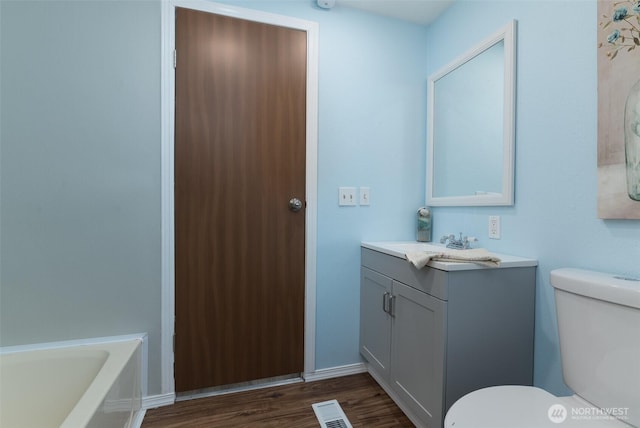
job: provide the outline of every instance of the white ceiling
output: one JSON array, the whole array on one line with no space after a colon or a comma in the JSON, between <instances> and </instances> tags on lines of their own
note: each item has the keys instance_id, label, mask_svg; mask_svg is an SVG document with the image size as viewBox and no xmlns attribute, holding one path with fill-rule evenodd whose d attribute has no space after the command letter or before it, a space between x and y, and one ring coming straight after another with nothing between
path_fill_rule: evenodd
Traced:
<instances>
[{"instance_id":1,"label":"white ceiling","mask_svg":"<svg viewBox=\"0 0 640 428\"><path fill-rule=\"evenodd\" d=\"M396 18L423 25L427 25L436 19L454 0L337 0L335 5L346 7L354 8L367 11L378 14Z\"/></svg>"}]
</instances>

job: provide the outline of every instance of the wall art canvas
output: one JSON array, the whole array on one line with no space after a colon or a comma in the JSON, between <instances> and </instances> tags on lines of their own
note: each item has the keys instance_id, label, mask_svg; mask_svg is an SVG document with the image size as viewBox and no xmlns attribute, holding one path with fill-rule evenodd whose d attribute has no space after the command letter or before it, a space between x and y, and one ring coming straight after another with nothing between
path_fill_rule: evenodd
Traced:
<instances>
[{"instance_id":1,"label":"wall art canvas","mask_svg":"<svg viewBox=\"0 0 640 428\"><path fill-rule=\"evenodd\" d=\"M597 62L598 66L598 146L597 150L598 182L598 217L604 219L640 219L640 0L628 1L598 0Z\"/></svg>"}]
</instances>

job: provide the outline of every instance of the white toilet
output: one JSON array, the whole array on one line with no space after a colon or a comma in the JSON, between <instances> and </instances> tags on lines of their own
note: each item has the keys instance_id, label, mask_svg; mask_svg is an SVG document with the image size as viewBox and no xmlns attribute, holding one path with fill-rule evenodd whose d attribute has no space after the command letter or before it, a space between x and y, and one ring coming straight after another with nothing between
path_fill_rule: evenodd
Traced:
<instances>
[{"instance_id":1,"label":"white toilet","mask_svg":"<svg viewBox=\"0 0 640 428\"><path fill-rule=\"evenodd\" d=\"M524 386L499 386L486 388L467 394L453 404L446 416L444 426L448 428L482 428L595 427L640 428L640 281L584 270L564 268L552 271L550 275L551 284L555 289L555 295L564 382L577 394L567 397L557 397L539 388Z\"/></svg>"}]
</instances>

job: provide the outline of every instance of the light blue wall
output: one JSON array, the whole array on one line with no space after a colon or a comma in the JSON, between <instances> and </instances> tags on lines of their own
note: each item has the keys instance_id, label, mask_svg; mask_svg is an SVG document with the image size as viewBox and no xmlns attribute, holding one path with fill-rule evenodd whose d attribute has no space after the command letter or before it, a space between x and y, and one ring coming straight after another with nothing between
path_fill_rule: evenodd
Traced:
<instances>
[{"instance_id":1,"label":"light blue wall","mask_svg":"<svg viewBox=\"0 0 640 428\"><path fill-rule=\"evenodd\" d=\"M155 2L71 1L1 1L0 6L0 98L1 102L0 129L0 344L6 346L147 332L149 339L149 393L158 393L160 386L160 139L160 4Z\"/></svg>"},{"instance_id":2,"label":"light blue wall","mask_svg":"<svg viewBox=\"0 0 640 428\"><path fill-rule=\"evenodd\" d=\"M596 213L597 82L596 49L597 14L595 1L513 1L507 2L465 1L454 4L429 30L426 47L429 75L513 18L518 21L516 140L516 169L515 206L503 208L434 208L435 235L461 231L480 238L480 245L496 251L537 258L539 262L536 306L535 384L555 393L570 393L562 381L553 291L549 283L549 271L559 267L577 267L640 276L640 220L599 220ZM502 240L489 240L487 234L488 214L502 216Z\"/></svg>"},{"instance_id":3,"label":"light blue wall","mask_svg":"<svg viewBox=\"0 0 640 428\"><path fill-rule=\"evenodd\" d=\"M418 53L422 52L425 29L373 16L337 10L325 14L321 22L320 69L321 83L320 104L319 175L318 270L317 367L330 367L361 360L358 353L360 252L359 243L363 240L414 239L415 211L423 202L424 128L426 83L424 77L425 58ZM372 203L369 207L341 208L337 206L337 187L346 186L370 186Z\"/></svg>"}]
</instances>

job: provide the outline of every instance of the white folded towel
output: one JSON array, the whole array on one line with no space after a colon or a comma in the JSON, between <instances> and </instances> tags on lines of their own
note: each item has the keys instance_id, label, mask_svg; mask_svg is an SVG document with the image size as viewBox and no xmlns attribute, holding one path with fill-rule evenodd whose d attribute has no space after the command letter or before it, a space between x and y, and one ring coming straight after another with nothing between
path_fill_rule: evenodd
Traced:
<instances>
[{"instance_id":1,"label":"white folded towel","mask_svg":"<svg viewBox=\"0 0 640 428\"><path fill-rule=\"evenodd\" d=\"M457 250L444 250L440 252L426 251L406 253L405 258L417 268L422 269L430 260L448 262L469 262L491 267L499 266L501 261L498 257L492 254L485 249L480 248L475 249Z\"/></svg>"}]
</instances>

